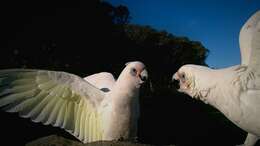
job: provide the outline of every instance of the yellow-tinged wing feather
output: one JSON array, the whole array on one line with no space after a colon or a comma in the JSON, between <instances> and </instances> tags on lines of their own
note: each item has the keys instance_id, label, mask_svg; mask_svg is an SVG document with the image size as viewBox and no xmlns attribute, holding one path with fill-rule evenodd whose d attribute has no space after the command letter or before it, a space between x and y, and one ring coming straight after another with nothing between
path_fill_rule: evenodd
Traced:
<instances>
[{"instance_id":1,"label":"yellow-tinged wing feather","mask_svg":"<svg viewBox=\"0 0 260 146\"><path fill-rule=\"evenodd\" d=\"M52 124L51 125L63 128L72 134L84 143L93 141L102 140L102 130L100 118L97 109L104 97L104 93L81 78L72 74L61 72L38 70L15 69L13 70L0 70L0 107L7 112L18 112L21 117L28 118L35 122L40 122L46 125Z\"/></svg>"}]
</instances>

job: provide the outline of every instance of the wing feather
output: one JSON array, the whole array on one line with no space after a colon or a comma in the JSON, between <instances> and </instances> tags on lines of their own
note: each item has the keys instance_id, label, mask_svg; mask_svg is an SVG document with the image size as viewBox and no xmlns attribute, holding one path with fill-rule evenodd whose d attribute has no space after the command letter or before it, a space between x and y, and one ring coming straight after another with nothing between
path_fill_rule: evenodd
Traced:
<instances>
[{"instance_id":1,"label":"wing feather","mask_svg":"<svg viewBox=\"0 0 260 146\"><path fill-rule=\"evenodd\" d=\"M260 61L260 11L257 11L256 13L251 16L243 26L240 32L239 41L240 41L241 57L241 65L238 70L238 78L241 84L241 87L245 90L249 89L258 90L260 89L260 67L259 69ZM242 72L239 71L241 70Z\"/></svg>"},{"instance_id":2,"label":"wing feather","mask_svg":"<svg viewBox=\"0 0 260 146\"><path fill-rule=\"evenodd\" d=\"M84 138L89 137L89 140L92 141L91 137L92 135L89 131L90 126L89 128L88 125L91 121L90 117L89 116L89 112L88 111L84 111L86 112L85 116L86 114L85 120L88 122L85 122L83 126L85 127L83 127L85 131L86 129L88 131L86 135L83 135L86 137Z\"/></svg>"},{"instance_id":3,"label":"wing feather","mask_svg":"<svg viewBox=\"0 0 260 146\"><path fill-rule=\"evenodd\" d=\"M256 69L259 71L260 69L259 70L260 62L260 11L259 11L257 16L258 16L257 22L255 26L255 29L252 40L252 53L250 58L249 67Z\"/></svg>"},{"instance_id":4,"label":"wing feather","mask_svg":"<svg viewBox=\"0 0 260 146\"><path fill-rule=\"evenodd\" d=\"M102 91L98 89L83 79L75 75L63 72L46 71L42 70L35 70L16 69L12 70L0 70L0 108L8 112L18 112L20 117L29 118L34 122L40 122L47 126L49 124L63 128L72 134L80 140L84 142L88 142L96 140L102 140L102 136L96 136L98 135L102 135L102 128L99 120L98 107L105 95Z\"/></svg>"},{"instance_id":5,"label":"wing feather","mask_svg":"<svg viewBox=\"0 0 260 146\"><path fill-rule=\"evenodd\" d=\"M87 114L85 113L85 109L81 109L84 111L81 113L80 124L80 129L78 130L80 130L79 134L79 138L82 142L84 139L84 134L86 130L85 129L85 121L87 124L86 118ZM89 139L90 141L90 138Z\"/></svg>"},{"instance_id":6,"label":"wing feather","mask_svg":"<svg viewBox=\"0 0 260 146\"><path fill-rule=\"evenodd\" d=\"M240 48L241 54L241 64L244 65L248 65L250 62L252 55L254 55L254 48L252 48L252 41L254 37L254 33L256 32L256 26L259 21L260 17L260 11L258 11L249 18L246 22L241 29L239 37Z\"/></svg>"}]
</instances>

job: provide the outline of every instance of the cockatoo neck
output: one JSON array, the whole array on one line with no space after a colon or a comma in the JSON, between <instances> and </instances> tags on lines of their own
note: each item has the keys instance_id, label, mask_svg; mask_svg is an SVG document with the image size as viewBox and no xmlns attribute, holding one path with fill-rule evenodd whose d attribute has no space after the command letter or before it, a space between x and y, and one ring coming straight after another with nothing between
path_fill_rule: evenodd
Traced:
<instances>
[{"instance_id":1,"label":"cockatoo neck","mask_svg":"<svg viewBox=\"0 0 260 146\"><path fill-rule=\"evenodd\" d=\"M224 93L228 93L227 89L229 89L228 85L229 86L232 85L232 80L233 80L235 75L233 70L235 70L237 66L233 66L231 67L220 69L212 69L208 70L206 74L203 75L202 73L201 77L203 78L199 79L201 78L196 79L195 84L197 84L197 92L196 92L199 97L199 99L217 108L223 104L222 101L224 101L222 98L226 95L221 95ZM226 84L229 83L231 84Z\"/></svg>"},{"instance_id":2,"label":"cockatoo neck","mask_svg":"<svg viewBox=\"0 0 260 146\"><path fill-rule=\"evenodd\" d=\"M231 89L240 88L240 86L239 85L235 85L235 82L238 76L238 70L240 67L240 65L236 65L238 66L233 66L226 68L215 70L214 76L212 80L214 81L216 85L209 95L208 100L209 98L209 103L216 108L225 113L224 110L226 110L221 108L225 107L222 105L228 105L231 103L229 102L233 102L237 99L232 99L232 97L239 97L237 96L241 93L233 91L240 91L239 89L232 91L234 90L229 90Z\"/></svg>"},{"instance_id":3,"label":"cockatoo neck","mask_svg":"<svg viewBox=\"0 0 260 146\"><path fill-rule=\"evenodd\" d=\"M210 69L206 69L208 70L204 70L197 72L196 71L193 73L197 74L193 76L194 78L194 82L191 87L192 89L190 94L191 96L204 102L207 104L211 104L211 101L214 100L215 97L212 97L212 92L214 92L217 82L217 80L215 80L217 76L216 70Z\"/></svg>"},{"instance_id":4,"label":"cockatoo neck","mask_svg":"<svg viewBox=\"0 0 260 146\"><path fill-rule=\"evenodd\" d=\"M116 95L111 97L113 98L117 98L113 100L117 106L122 106L129 105L129 102L132 102L133 99L138 97L139 93L139 91L140 85L138 85L138 81L130 78L132 77L125 73L121 73L121 74L118 78L118 79L115 84L113 90L112 89L111 94Z\"/></svg>"}]
</instances>

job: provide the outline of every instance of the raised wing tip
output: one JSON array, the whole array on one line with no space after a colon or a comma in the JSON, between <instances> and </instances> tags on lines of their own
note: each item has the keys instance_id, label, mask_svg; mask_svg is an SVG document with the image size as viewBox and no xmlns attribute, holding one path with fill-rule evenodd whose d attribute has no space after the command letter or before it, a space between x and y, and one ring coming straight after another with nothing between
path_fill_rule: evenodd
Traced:
<instances>
[{"instance_id":1,"label":"raised wing tip","mask_svg":"<svg viewBox=\"0 0 260 146\"><path fill-rule=\"evenodd\" d=\"M257 15L260 15L260 10L258 10L254 13Z\"/></svg>"},{"instance_id":2,"label":"raised wing tip","mask_svg":"<svg viewBox=\"0 0 260 146\"><path fill-rule=\"evenodd\" d=\"M259 21L260 17L260 10L258 10L254 13L253 13L249 19L249 20L252 19L255 21Z\"/></svg>"}]
</instances>

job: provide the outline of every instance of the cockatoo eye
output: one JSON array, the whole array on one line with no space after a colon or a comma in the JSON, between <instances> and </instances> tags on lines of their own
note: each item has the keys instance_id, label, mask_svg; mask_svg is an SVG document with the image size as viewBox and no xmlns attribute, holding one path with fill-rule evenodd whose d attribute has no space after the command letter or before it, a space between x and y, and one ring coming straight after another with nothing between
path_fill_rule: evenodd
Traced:
<instances>
[{"instance_id":1,"label":"cockatoo eye","mask_svg":"<svg viewBox=\"0 0 260 146\"><path fill-rule=\"evenodd\" d=\"M137 72L138 71L134 68L132 68L130 72L130 73L132 76L136 76Z\"/></svg>"},{"instance_id":2,"label":"cockatoo eye","mask_svg":"<svg viewBox=\"0 0 260 146\"><path fill-rule=\"evenodd\" d=\"M182 73L180 77L182 79L180 80L185 80L186 77L184 73Z\"/></svg>"},{"instance_id":3,"label":"cockatoo eye","mask_svg":"<svg viewBox=\"0 0 260 146\"><path fill-rule=\"evenodd\" d=\"M135 73L137 73L137 70L134 68L131 70Z\"/></svg>"}]
</instances>

